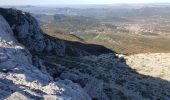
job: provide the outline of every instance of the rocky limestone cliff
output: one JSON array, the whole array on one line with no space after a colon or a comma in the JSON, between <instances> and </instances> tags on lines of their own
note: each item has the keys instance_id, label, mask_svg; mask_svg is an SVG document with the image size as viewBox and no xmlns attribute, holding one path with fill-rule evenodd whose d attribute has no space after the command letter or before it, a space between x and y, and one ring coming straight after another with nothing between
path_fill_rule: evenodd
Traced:
<instances>
[{"instance_id":1,"label":"rocky limestone cliff","mask_svg":"<svg viewBox=\"0 0 170 100\"><path fill-rule=\"evenodd\" d=\"M14 38L13 33L10 27L7 22L6 22L2 16L0 16L0 99L3 100L3 99L10 100L35 100L39 99L52 100L90 100L90 98L88 95L79 85L74 83L69 80L59 80L55 82L54 82L52 77L47 73L42 72L34 66L32 64L32 60L30 52L21 44L17 42L18 41Z\"/></svg>"},{"instance_id":2,"label":"rocky limestone cliff","mask_svg":"<svg viewBox=\"0 0 170 100\"><path fill-rule=\"evenodd\" d=\"M13 31L15 36L19 42L25 45L31 52L36 54L47 53L55 54L59 56L69 55L74 56L81 56L93 54L98 54L112 52L111 50L107 49L102 46L96 45L90 46L92 45L84 44L82 45L81 43L66 41L54 38L47 35L41 30L39 25L35 18L30 15L29 13L14 9L6 9L0 8L0 14L6 19Z\"/></svg>"},{"instance_id":3,"label":"rocky limestone cliff","mask_svg":"<svg viewBox=\"0 0 170 100\"><path fill-rule=\"evenodd\" d=\"M162 64L162 60L156 59L163 55L167 58L164 54L150 54L152 55L145 54L133 55L129 56L121 55L115 55L112 51L112 53L107 49L102 47L102 46L78 43L68 41L64 41L50 37L42 32L38 25L36 21L30 14L20 11L13 9L0 9L0 14L4 15L0 17L0 86L0 98L5 99L11 100L15 98L15 100L20 99L30 99L63 100L131 100L169 100L170 96L170 83L167 77L163 77L162 79L152 75L152 73L147 70L148 66L151 70L155 67L158 67L153 70L158 72L160 66L165 67L169 69L168 63L166 64ZM159 65L157 66L150 62L153 58L156 65L157 64ZM31 56L35 56L33 60ZM141 69L145 67L145 70ZM167 72L165 75L169 75ZM3 19L5 18L7 22ZM30 50L32 54L28 51ZM26 49L28 46L28 50ZM108 54L101 54L106 53Z\"/></svg>"},{"instance_id":4,"label":"rocky limestone cliff","mask_svg":"<svg viewBox=\"0 0 170 100\"><path fill-rule=\"evenodd\" d=\"M53 39L43 33L34 17L33 17L28 13L22 11L11 9L2 9L1 7L0 12L0 14L5 18L11 27L17 40L21 43L25 45L31 52L38 53L46 52L48 53L53 52L55 54L62 56L65 54L65 45L63 41L55 39Z\"/></svg>"}]
</instances>

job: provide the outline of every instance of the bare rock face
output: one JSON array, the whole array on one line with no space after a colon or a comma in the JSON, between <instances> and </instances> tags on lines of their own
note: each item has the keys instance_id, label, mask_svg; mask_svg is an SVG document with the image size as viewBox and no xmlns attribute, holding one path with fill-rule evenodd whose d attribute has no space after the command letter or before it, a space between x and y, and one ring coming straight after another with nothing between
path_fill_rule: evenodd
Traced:
<instances>
[{"instance_id":1,"label":"bare rock face","mask_svg":"<svg viewBox=\"0 0 170 100\"><path fill-rule=\"evenodd\" d=\"M65 43L61 40L54 39L51 37L50 37L43 33L38 24L38 23L34 17L33 17L28 13L13 9L2 9L1 7L0 12L0 14L6 19L13 31L15 36L19 42L26 46L31 52L38 53L46 52L50 53L51 52L60 56L63 56L65 53Z\"/></svg>"},{"instance_id":2,"label":"bare rock face","mask_svg":"<svg viewBox=\"0 0 170 100\"><path fill-rule=\"evenodd\" d=\"M47 74L43 73L36 67L32 65L32 59L31 55L27 49L22 45L18 43L16 39L13 37L13 33L8 24L1 15L0 18L0 99L13 100L35 100L39 99L52 100L90 100L90 98L86 92L77 84L76 84L69 80L59 80L55 82L54 82L52 77ZM21 27L15 29L25 28L24 27L29 28L25 26L26 25L21 24ZM25 36L24 34L23 37L27 37L25 32ZM39 38L43 38L43 34L42 37L36 37ZM27 20L25 19L25 20L27 24ZM35 44L32 41L33 45ZM37 39L34 41L38 41Z\"/></svg>"},{"instance_id":3,"label":"bare rock face","mask_svg":"<svg viewBox=\"0 0 170 100\"><path fill-rule=\"evenodd\" d=\"M6 22L2 16L0 16L0 99L4 99L11 100L15 98L15 100L19 99L32 100L42 99L47 100L115 100L169 100L170 96L170 92L169 71L169 63L170 54L141 54L128 56L122 55L116 55L112 53L99 55L97 56L91 55L91 53L95 54L96 53L95 49L98 49L98 54L100 54L103 50L107 51L103 53L109 52L106 49L102 49L100 46L88 45L66 42L59 41L44 34L39 27L36 21L30 14L20 11L12 9L5 10L0 8L0 12L6 19L10 25ZM30 52L24 47L27 47L33 53L39 53L38 57L34 58L33 62L35 66L32 65L32 58ZM75 52L73 53L78 53L78 57L72 56L63 56L67 52L71 51ZM44 52L53 52L59 56L53 55L41 56ZM75 47L65 49L66 46ZM23 43L24 45L20 44L18 43ZM83 47L84 51L81 51ZM14 32L13 34L12 29ZM16 38L15 40L14 35Z\"/></svg>"}]
</instances>

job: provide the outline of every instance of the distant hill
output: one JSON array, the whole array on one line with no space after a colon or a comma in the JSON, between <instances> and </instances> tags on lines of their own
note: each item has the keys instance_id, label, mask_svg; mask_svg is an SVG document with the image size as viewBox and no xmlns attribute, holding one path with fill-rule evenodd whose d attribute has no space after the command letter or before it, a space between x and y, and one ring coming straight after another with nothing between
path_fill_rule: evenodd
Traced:
<instances>
[{"instance_id":1,"label":"distant hill","mask_svg":"<svg viewBox=\"0 0 170 100\"><path fill-rule=\"evenodd\" d=\"M43 23L42 25L43 25L51 29L54 29L63 31L63 33L67 33L74 32L79 30L83 30L90 29L94 27L96 27L100 24L98 20L90 17L78 16L70 15L57 14L53 15L47 15L39 17L39 16L37 17L39 21Z\"/></svg>"}]
</instances>

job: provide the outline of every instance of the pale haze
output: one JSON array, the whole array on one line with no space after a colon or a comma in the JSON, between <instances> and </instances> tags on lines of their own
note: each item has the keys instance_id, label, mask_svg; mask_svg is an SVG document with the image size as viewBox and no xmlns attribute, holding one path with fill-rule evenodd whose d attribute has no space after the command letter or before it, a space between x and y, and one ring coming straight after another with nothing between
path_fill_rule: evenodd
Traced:
<instances>
[{"instance_id":1,"label":"pale haze","mask_svg":"<svg viewBox=\"0 0 170 100\"><path fill-rule=\"evenodd\" d=\"M131 3L129 4L134 3L170 3L170 0L0 0L0 5L71 5L86 4L111 4L126 3Z\"/></svg>"}]
</instances>

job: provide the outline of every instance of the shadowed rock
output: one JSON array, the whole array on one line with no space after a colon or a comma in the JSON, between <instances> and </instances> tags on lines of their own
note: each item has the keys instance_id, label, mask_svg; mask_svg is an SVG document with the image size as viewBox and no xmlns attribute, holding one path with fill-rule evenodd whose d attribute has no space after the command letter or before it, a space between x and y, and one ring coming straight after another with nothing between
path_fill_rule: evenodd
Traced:
<instances>
[{"instance_id":1,"label":"shadowed rock","mask_svg":"<svg viewBox=\"0 0 170 100\"><path fill-rule=\"evenodd\" d=\"M32 65L32 57L28 50L22 45L17 42L13 35L13 33L8 24L0 14L0 67L0 99L2 100L6 99L7 100L21 100L19 99L26 100L39 100L43 99L47 100L50 98L54 100L89 100L90 98L86 92L77 84L76 84L69 80L58 80L56 83L53 79L49 74L43 73L36 67Z\"/></svg>"},{"instance_id":2,"label":"shadowed rock","mask_svg":"<svg viewBox=\"0 0 170 100\"><path fill-rule=\"evenodd\" d=\"M6 9L0 8L0 14L6 19L13 31L15 36L19 42L23 44L33 53L37 54L44 53L48 53L55 54L61 56L67 55L74 56L81 56L93 54L97 54L98 55L104 53L113 52L110 50L105 48L105 47L98 45L83 44L81 43L75 42L65 41L58 39L52 37L47 35L43 32L42 31L39 26L38 23L35 18L30 15L30 14L19 10L13 9Z\"/></svg>"},{"instance_id":3,"label":"shadowed rock","mask_svg":"<svg viewBox=\"0 0 170 100\"><path fill-rule=\"evenodd\" d=\"M47 52L48 53L53 52L55 54L62 56L65 54L65 45L63 41L55 39L53 39L43 33L38 24L35 18L33 17L28 13L21 11L13 9L5 9L1 8L0 10L0 14L5 18L11 27L14 33L14 35L18 41L26 46L30 51L34 53L38 53L38 54L43 52Z\"/></svg>"},{"instance_id":4,"label":"shadowed rock","mask_svg":"<svg viewBox=\"0 0 170 100\"><path fill-rule=\"evenodd\" d=\"M1 28L0 37L1 35L0 44L0 98L4 99L6 98L10 99L15 98L43 99L76 100L91 100L91 98L94 100L161 100L168 100L170 97L170 82L162 79L141 74L136 71L136 69L132 69L132 66L129 66L123 56L118 57L114 53L107 49L102 46L89 44L84 44L76 42L64 41L54 38L44 34L39 27L36 21L30 14L20 11L12 9L0 9L0 13L7 19L8 24L1 16L0 20L1 24L0 26ZM143 63L143 60L140 59L141 55L133 56L128 58L128 63L132 62L133 68L135 68L133 60L137 60L133 57L138 57L139 64ZM33 62L36 66L36 67L32 65L31 55L27 49L23 46L20 43L24 44L34 55L35 53ZM14 32L15 39L12 34L8 22L10 25ZM147 63L148 57L144 63L148 64ZM30 34L33 32L36 34ZM58 56L52 54L54 54L60 55ZM6 69L5 71L1 69ZM46 38L48 42L46 42Z\"/></svg>"}]
</instances>

